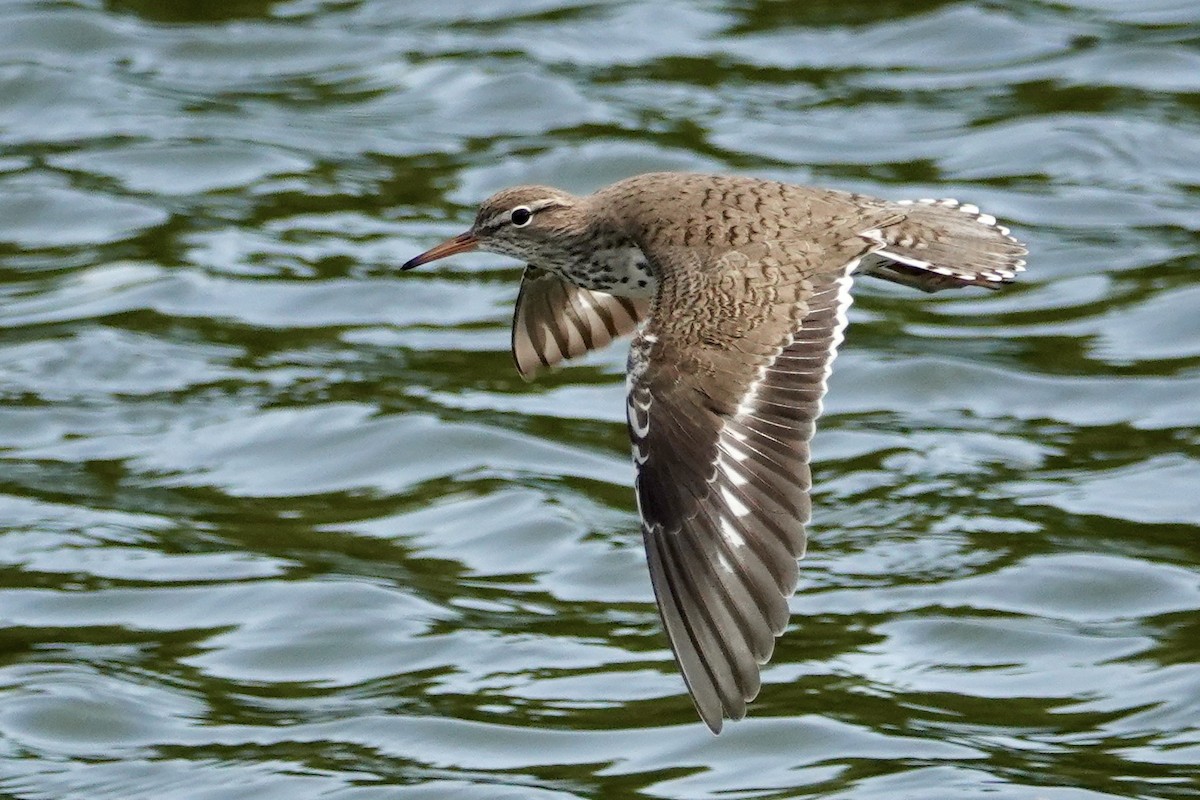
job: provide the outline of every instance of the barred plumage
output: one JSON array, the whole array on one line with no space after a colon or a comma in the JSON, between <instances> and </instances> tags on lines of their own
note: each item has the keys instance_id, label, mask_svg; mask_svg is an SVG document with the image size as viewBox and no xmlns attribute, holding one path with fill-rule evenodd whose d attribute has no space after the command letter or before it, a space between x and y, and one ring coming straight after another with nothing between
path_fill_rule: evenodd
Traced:
<instances>
[{"instance_id":1,"label":"barred plumage","mask_svg":"<svg viewBox=\"0 0 1200 800\"><path fill-rule=\"evenodd\" d=\"M759 665L768 660L787 623L810 514L809 445L849 306L851 275L857 271L929 291L968 286L1001 287L1024 269L1026 249L989 215L955 200L886 201L867 196L740 177L655 172L627 179L583 198L543 186L509 188L485 201L471 230L409 261L404 269L475 247L528 261L514 318L513 354L522 377L609 343L613 338L636 330L629 357L627 414L636 476L636 494L652 583L668 638L697 710L712 732L720 732L724 718L739 719L760 689Z\"/></svg>"}]
</instances>

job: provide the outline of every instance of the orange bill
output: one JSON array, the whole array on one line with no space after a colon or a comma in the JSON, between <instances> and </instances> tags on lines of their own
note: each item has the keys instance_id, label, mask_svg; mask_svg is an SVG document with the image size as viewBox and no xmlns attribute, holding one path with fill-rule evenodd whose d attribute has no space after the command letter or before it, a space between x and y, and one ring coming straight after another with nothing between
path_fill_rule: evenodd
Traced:
<instances>
[{"instance_id":1,"label":"orange bill","mask_svg":"<svg viewBox=\"0 0 1200 800\"><path fill-rule=\"evenodd\" d=\"M475 250L478 245L478 239L472 232L468 231L444 242L411 259L401 266L401 271L406 271L430 262L460 253Z\"/></svg>"}]
</instances>

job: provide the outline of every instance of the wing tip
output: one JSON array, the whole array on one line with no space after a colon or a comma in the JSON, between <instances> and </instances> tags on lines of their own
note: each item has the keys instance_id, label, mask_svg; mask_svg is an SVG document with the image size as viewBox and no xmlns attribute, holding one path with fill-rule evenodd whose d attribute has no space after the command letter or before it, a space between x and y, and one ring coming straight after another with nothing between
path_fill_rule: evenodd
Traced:
<instances>
[{"instance_id":1,"label":"wing tip","mask_svg":"<svg viewBox=\"0 0 1200 800\"><path fill-rule=\"evenodd\" d=\"M514 352L514 365L519 376L524 382L529 383L533 382L541 371L543 367L539 364L525 364Z\"/></svg>"},{"instance_id":2,"label":"wing tip","mask_svg":"<svg viewBox=\"0 0 1200 800\"><path fill-rule=\"evenodd\" d=\"M714 716L706 716L697 705L697 710L700 714L701 718L711 733L715 736L719 736L723 729L724 719L723 714L719 712Z\"/></svg>"}]
</instances>

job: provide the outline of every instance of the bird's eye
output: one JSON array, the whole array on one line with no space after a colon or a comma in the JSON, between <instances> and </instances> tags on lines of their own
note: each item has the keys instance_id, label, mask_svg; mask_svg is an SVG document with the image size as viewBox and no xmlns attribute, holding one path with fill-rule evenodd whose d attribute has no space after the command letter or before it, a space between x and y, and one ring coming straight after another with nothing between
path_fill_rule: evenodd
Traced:
<instances>
[{"instance_id":1,"label":"bird's eye","mask_svg":"<svg viewBox=\"0 0 1200 800\"><path fill-rule=\"evenodd\" d=\"M515 227L523 227L529 224L533 217L533 213L527 206L519 206L510 211L510 218L511 224Z\"/></svg>"}]
</instances>

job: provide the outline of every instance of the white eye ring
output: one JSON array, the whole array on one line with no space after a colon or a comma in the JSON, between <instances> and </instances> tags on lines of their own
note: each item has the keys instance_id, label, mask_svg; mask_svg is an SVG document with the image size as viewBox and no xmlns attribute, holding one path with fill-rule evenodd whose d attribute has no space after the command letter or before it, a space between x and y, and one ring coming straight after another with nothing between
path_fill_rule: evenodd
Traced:
<instances>
[{"instance_id":1,"label":"white eye ring","mask_svg":"<svg viewBox=\"0 0 1200 800\"><path fill-rule=\"evenodd\" d=\"M510 221L513 226L519 228L529 225L533 218L533 212L528 206L519 206L512 209L510 213Z\"/></svg>"}]
</instances>

